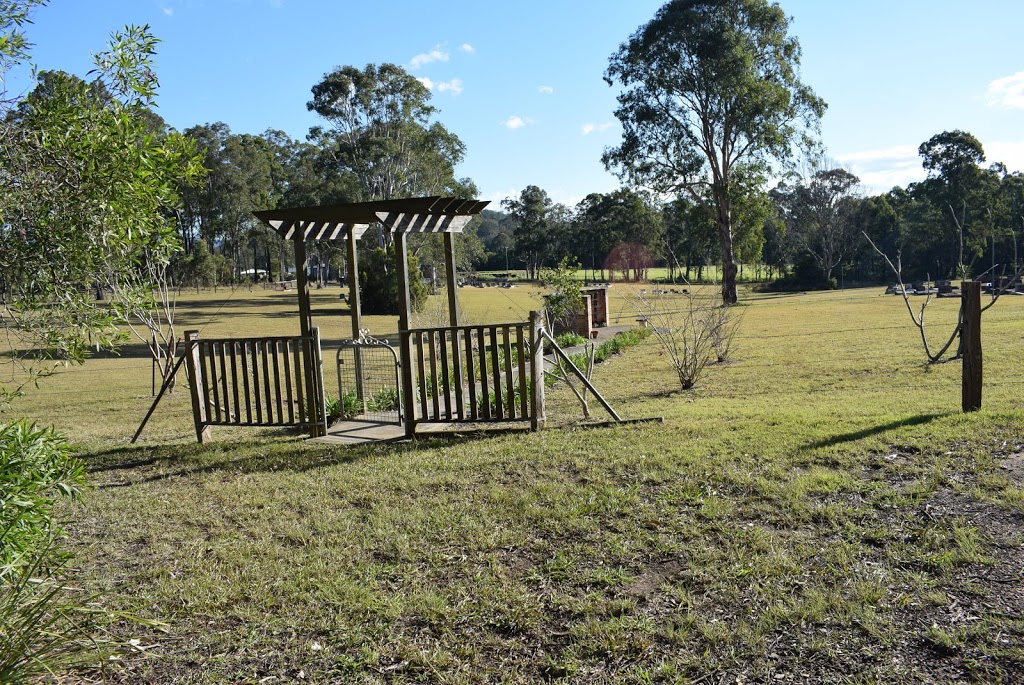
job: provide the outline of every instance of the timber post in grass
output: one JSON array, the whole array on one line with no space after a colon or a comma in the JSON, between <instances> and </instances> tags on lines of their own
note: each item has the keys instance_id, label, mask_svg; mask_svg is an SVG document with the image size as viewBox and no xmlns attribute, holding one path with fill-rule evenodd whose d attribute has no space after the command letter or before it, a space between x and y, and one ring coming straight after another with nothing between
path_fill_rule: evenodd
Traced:
<instances>
[{"instance_id":1,"label":"timber post in grass","mask_svg":"<svg viewBox=\"0 0 1024 685\"><path fill-rule=\"evenodd\" d=\"M529 316L530 326L530 350L532 358L530 366L531 382L531 430L536 431L542 429L546 421L545 410L545 396L544 373L543 341L544 319L541 313L536 311L531 311Z\"/></svg>"},{"instance_id":2,"label":"timber post in grass","mask_svg":"<svg viewBox=\"0 0 1024 685\"><path fill-rule=\"evenodd\" d=\"M190 330L185 332L187 344L186 357L186 364L196 432L198 442L203 443L211 439L211 429L207 423L206 400L204 393L204 387L199 347L197 343L199 339L199 330Z\"/></svg>"},{"instance_id":3,"label":"timber post in grass","mask_svg":"<svg viewBox=\"0 0 1024 685\"><path fill-rule=\"evenodd\" d=\"M357 236L354 228L350 228L345 235L347 254L349 295L348 300L350 312L352 340L357 341L362 337L361 299L359 290L358 273ZM360 348L356 347L354 351L355 386L357 397L361 402L363 414L367 412L367 400L363 385L362 360ZM339 396L338 401L344 404L344 398Z\"/></svg>"},{"instance_id":4,"label":"timber post in grass","mask_svg":"<svg viewBox=\"0 0 1024 685\"><path fill-rule=\"evenodd\" d=\"M312 328L308 282L303 266L306 262L304 240L335 240L343 237L348 240L350 302L353 338L360 339L361 316L355 243L371 225L378 222L394 237L396 270L399 283L399 326L402 398L407 437L414 438L417 419L424 420L423 416L417 417L412 351L410 278L419 277L408 273L407 235L411 233L443 233L445 239L450 317L451 326L427 331L431 336L438 336L442 344L450 334L454 350L454 374L459 380L454 395L458 415L464 413L464 399L461 394L462 382L461 328L457 310L457 285L454 257L454 234L462 232L466 226L489 202L449 197L429 196L418 198L409 198L261 211L254 214L283 238L292 240L295 246L300 316L303 338L310 335ZM323 380L321 369L310 363L308 378ZM450 385L445 384L446 403L451 401ZM319 412L323 404L323 396L317 398L315 409ZM362 374L357 368L357 384L363 382ZM443 366L447 360L446 356L441 359Z\"/></svg>"},{"instance_id":5,"label":"timber post in grass","mask_svg":"<svg viewBox=\"0 0 1024 685\"><path fill-rule=\"evenodd\" d=\"M961 333L961 341L963 346L962 361L962 412L969 412L981 409L982 403L982 375L983 365L981 335L981 306L980 302L981 284L976 281L963 281L961 285L962 302L961 309L963 319Z\"/></svg>"},{"instance_id":6,"label":"timber post in grass","mask_svg":"<svg viewBox=\"0 0 1024 685\"><path fill-rule=\"evenodd\" d=\"M455 234L450 232L444 232L444 236L446 271L446 285L449 309L449 324L452 328L452 358L454 378L455 396L458 412L460 416L464 410L462 359L462 347L460 343L460 333L458 328L461 324L458 308L458 288L455 246L454 242Z\"/></svg>"},{"instance_id":7,"label":"timber post in grass","mask_svg":"<svg viewBox=\"0 0 1024 685\"><path fill-rule=\"evenodd\" d=\"M394 234L394 243L396 266L398 281L400 348L400 361L403 369L402 380L403 405L405 416L405 436L410 439L415 437L416 420L412 368L411 338L401 335L401 331L409 331L411 324L411 298L410 294L406 234L397 230Z\"/></svg>"},{"instance_id":8,"label":"timber post in grass","mask_svg":"<svg viewBox=\"0 0 1024 685\"><path fill-rule=\"evenodd\" d=\"M312 324L310 297L307 269L308 261L303 234L299 231L293 239L297 285L297 290L299 309L300 336L306 337L310 335Z\"/></svg>"}]
</instances>

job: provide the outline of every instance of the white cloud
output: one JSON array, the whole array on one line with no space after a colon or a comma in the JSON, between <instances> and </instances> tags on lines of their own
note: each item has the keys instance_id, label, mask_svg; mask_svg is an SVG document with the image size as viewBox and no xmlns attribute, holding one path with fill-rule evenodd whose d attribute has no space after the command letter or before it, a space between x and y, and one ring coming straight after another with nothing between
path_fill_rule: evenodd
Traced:
<instances>
[{"instance_id":1,"label":"white cloud","mask_svg":"<svg viewBox=\"0 0 1024 685\"><path fill-rule=\"evenodd\" d=\"M410 64L413 69L417 69L430 63L440 61L446 62L449 61L449 54L443 51L440 46L436 46L432 51L415 55L410 61Z\"/></svg>"},{"instance_id":2,"label":"white cloud","mask_svg":"<svg viewBox=\"0 0 1024 685\"><path fill-rule=\"evenodd\" d=\"M164 14L169 17L173 15L174 11L172 7L165 6L161 6L161 9Z\"/></svg>"},{"instance_id":3,"label":"white cloud","mask_svg":"<svg viewBox=\"0 0 1024 685\"><path fill-rule=\"evenodd\" d=\"M586 136L592 133L605 131L611 128L613 124L608 122L600 124L586 123L581 128L582 135Z\"/></svg>"},{"instance_id":4,"label":"white cloud","mask_svg":"<svg viewBox=\"0 0 1024 685\"><path fill-rule=\"evenodd\" d=\"M463 83L461 79L455 78L450 81L437 83L437 89L441 92L451 92L451 94L457 96L463 92Z\"/></svg>"},{"instance_id":5,"label":"white cloud","mask_svg":"<svg viewBox=\"0 0 1024 685\"><path fill-rule=\"evenodd\" d=\"M548 85L542 85L538 87L538 92L542 94L554 94L554 88Z\"/></svg>"},{"instance_id":6,"label":"white cloud","mask_svg":"<svg viewBox=\"0 0 1024 685\"><path fill-rule=\"evenodd\" d=\"M1024 71L1020 71L1014 74L994 80L989 83L986 95L986 101L991 106L1006 109L1024 109Z\"/></svg>"},{"instance_id":7,"label":"white cloud","mask_svg":"<svg viewBox=\"0 0 1024 685\"><path fill-rule=\"evenodd\" d=\"M456 78L446 82L436 82L427 77L418 77L417 80L425 86L429 90L436 90L440 92L449 92L456 97L464 91L462 79Z\"/></svg>"},{"instance_id":8,"label":"white cloud","mask_svg":"<svg viewBox=\"0 0 1024 685\"><path fill-rule=\"evenodd\" d=\"M516 130L522 128L531 123L533 123L531 119L518 116L519 115L511 115L503 124L508 130Z\"/></svg>"},{"instance_id":9,"label":"white cloud","mask_svg":"<svg viewBox=\"0 0 1024 685\"><path fill-rule=\"evenodd\" d=\"M476 52L474 46L468 43L463 43L460 48L463 52L470 53Z\"/></svg>"},{"instance_id":10,"label":"white cloud","mask_svg":"<svg viewBox=\"0 0 1024 685\"><path fill-rule=\"evenodd\" d=\"M861 151L839 155L835 160L845 166L854 174L860 178L862 187L867 194L874 194L886 192L898 185L904 187L910 183L922 180L926 175L921 165L917 145L899 145L884 149Z\"/></svg>"},{"instance_id":11,"label":"white cloud","mask_svg":"<svg viewBox=\"0 0 1024 685\"><path fill-rule=\"evenodd\" d=\"M1024 171L1024 142L1020 141L991 141L983 144L987 161L991 163L1001 162L1005 164L1009 172Z\"/></svg>"},{"instance_id":12,"label":"white cloud","mask_svg":"<svg viewBox=\"0 0 1024 685\"><path fill-rule=\"evenodd\" d=\"M521 193L520 189L510 188L504 191L495 191L485 195L481 199L491 201L487 209L502 211L501 202L506 199L518 199Z\"/></svg>"}]
</instances>

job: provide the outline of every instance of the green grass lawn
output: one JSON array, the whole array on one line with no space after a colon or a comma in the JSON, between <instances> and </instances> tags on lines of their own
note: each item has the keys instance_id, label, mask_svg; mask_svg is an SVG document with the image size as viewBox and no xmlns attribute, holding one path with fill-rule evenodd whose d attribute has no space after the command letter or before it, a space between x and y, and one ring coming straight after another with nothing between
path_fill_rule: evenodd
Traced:
<instances>
[{"instance_id":1,"label":"green grass lawn","mask_svg":"<svg viewBox=\"0 0 1024 685\"><path fill-rule=\"evenodd\" d=\"M166 633L122 624L112 629L145 650L82 676L114 682L513 683L1024 682L1024 415L1021 410L1024 298L1005 297L984 319L985 410L961 415L959 363L927 366L901 300L875 290L742 297L742 321L733 361L711 367L695 392L681 393L653 338L596 368L593 382L625 418L663 416L666 422L592 429L576 427L581 412L566 389L548 393L549 430L534 434L464 437L352 448L305 444L293 434L215 428L213 444L194 446L186 391L161 407L141 446L125 445L149 403L149 370L144 358L99 359L47 381L14 408L55 424L80 445L95 487L67 513L85 587L106 591L106 603L167 623ZM178 328L202 327L206 337L297 332L294 293L242 292L182 298ZM524 320L537 301L525 288L460 290L466 319L475 322ZM328 341L346 337L348 326L335 288L315 292L316 319ZM956 319L955 301L938 300L928 308L936 338ZM627 286L615 285L610 306L617 321L632 323ZM369 325L378 336L394 333L395 320L371 318Z\"/></svg>"}]
</instances>

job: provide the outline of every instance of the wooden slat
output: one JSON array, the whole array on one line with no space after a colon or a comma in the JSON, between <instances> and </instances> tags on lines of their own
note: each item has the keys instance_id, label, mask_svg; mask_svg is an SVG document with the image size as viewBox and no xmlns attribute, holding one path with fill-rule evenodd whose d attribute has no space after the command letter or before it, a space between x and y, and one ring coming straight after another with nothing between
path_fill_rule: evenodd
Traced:
<instances>
[{"instance_id":1,"label":"wooden slat","mask_svg":"<svg viewBox=\"0 0 1024 685\"><path fill-rule=\"evenodd\" d=\"M426 418L428 414L427 401L427 392L425 366L423 346L423 333L416 333L415 337L417 361L418 381L418 385L420 401L420 414L422 418Z\"/></svg>"},{"instance_id":2,"label":"wooden slat","mask_svg":"<svg viewBox=\"0 0 1024 685\"><path fill-rule=\"evenodd\" d=\"M298 402L298 419L301 423L306 417L305 407L304 384L304 371L305 367L302 362L302 357L304 350L304 344L301 338L293 343L293 350L294 372L296 391L296 395Z\"/></svg>"},{"instance_id":3,"label":"wooden slat","mask_svg":"<svg viewBox=\"0 0 1024 685\"><path fill-rule=\"evenodd\" d=\"M226 343L221 343L217 346L220 368L222 391L223 391L222 398L225 413L224 420L225 423L231 423L232 412L227 375L225 355L225 349Z\"/></svg>"},{"instance_id":4,"label":"wooden slat","mask_svg":"<svg viewBox=\"0 0 1024 685\"><path fill-rule=\"evenodd\" d=\"M511 338L510 326L503 326L502 330L503 334L503 344L506 384L506 399L507 409L506 418L511 419L515 417L515 397L513 376Z\"/></svg>"},{"instance_id":5,"label":"wooden slat","mask_svg":"<svg viewBox=\"0 0 1024 685\"><path fill-rule=\"evenodd\" d=\"M249 362L248 357L250 341L240 342L241 350L240 358L241 360L243 385L246 409L246 423L252 423L252 413L250 383Z\"/></svg>"},{"instance_id":6,"label":"wooden slat","mask_svg":"<svg viewBox=\"0 0 1024 685\"><path fill-rule=\"evenodd\" d=\"M203 391L204 396L207 422L213 422L214 416L211 405L210 377L207 350L209 344L205 341L199 342L200 360L200 368L202 369Z\"/></svg>"},{"instance_id":7,"label":"wooden slat","mask_svg":"<svg viewBox=\"0 0 1024 685\"><path fill-rule=\"evenodd\" d=\"M443 386L445 414L445 419L450 421L452 418L452 406L451 389L452 385L451 380L448 359L448 350L447 335L445 331L439 331L440 337L439 343L441 358L441 385Z\"/></svg>"},{"instance_id":8,"label":"wooden slat","mask_svg":"<svg viewBox=\"0 0 1024 685\"><path fill-rule=\"evenodd\" d=\"M233 400L235 411L235 419L234 423L238 424L242 424L241 409L241 405L239 401L239 385L237 355L237 344L234 342L229 343L230 348L231 371L233 395Z\"/></svg>"},{"instance_id":9,"label":"wooden slat","mask_svg":"<svg viewBox=\"0 0 1024 685\"><path fill-rule=\"evenodd\" d=\"M516 345L518 361L518 369L520 393L520 418L525 419L529 417L528 388L526 366L526 350L524 338L524 327L521 325L516 325Z\"/></svg>"},{"instance_id":10,"label":"wooden slat","mask_svg":"<svg viewBox=\"0 0 1024 685\"><path fill-rule=\"evenodd\" d=\"M263 413L261 395L259 366L260 354L259 348L260 344L258 340L252 340L252 385L253 403L255 410L258 424L263 422Z\"/></svg>"},{"instance_id":11,"label":"wooden slat","mask_svg":"<svg viewBox=\"0 0 1024 685\"><path fill-rule=\"evenodd\" d=\"M491 346L490 350L491 362L493 373L493 379L495 402L495 418L499 420L504 419L504 412L502 391L501 384L501 373L498 350L499 351L497 332L497 327L490 327L490 334Z\"/></svg>"},{"instance_id":12,"label":"wooden slat","mask_svg":"<svg viewBox=\"0 0 1024 685\"><path fill-rule=\"evenodd\" d=\"M271 345L273 352L273 369L277 415L277 422L282 425L285 424L283 406L281 380L281 374L279 357L280 351L280 341L271 341Z\"/></svg>"},{"instance_id":13,"label":"wooden slat","mask_svg":"<svg viewBox=\"0 0 1024 685\"><path fill-rule=\"evenodd\" d=\"M451 331L452 355L453 379L453 387L455 395L456 409L457 418L461 421L465 419L464 380L462 365L460 330L457 328Z\"/></svg>"},{"instance_id":14,"label":"wooden slat","mask_svg":"<svg viewBox=\"0 0 1024 685\"><path fill-rule=\"evenodd\" d=\"M479 347L480 363L481 381L482 399L481 399L483 419L488 421L491 417L489 391L487 377L487 356L486 349L485 332L483 327L477 327L477 335Z\"/></svg>"},{"instance_id":15,"label":"wooden slat","mask_svg":"<svg viewBox=\"0 0 1024 685\"><path fill-rule=\"evenodd\" d=\"M263 399L266 403L266 423L274 423L273 416L273 396L270 392L270 352L268 348L274 343L268 341L260 345L260 354L263 358Z\"/></svg>"},{"instance_id":16,"label":"wooden slat","mask_svg":"<svg viewBox=\"0 0 1024 685\"><path fill-rule=\"evenodd\" d=\"M211 423L221 423L221 408L219 398L219 381L217 372L216 355L216 345L212 343L206 343L205 356L207 367L205 377L208 378L212 393L208 399L212 402L212 412L208 412L208 418Z\"/></svg>"},{"instance_id":17,"label":"wooden slat","mask_svg":"<svg viewBox=\"0 0 1024 685\"><path fill-rule=\"evenodd\" d=\"M477 403L476 382L477 384L474 360L472 338L471 330L467 328L463 340L465 349L467 365L466 370L466 380L469 390L469 401L470 405L467 413L473 421L479 418Z\"/></svg>"},{"instance_id":18,"label":"wooden slat","mask_svg":"<svg viewBox=\"0 0 1024 685\"><path fill-rule=\"evenodd\" d=\"M435 336L433 330L428 331L428 343L430 358L430 377L429 381L432 389L432 400L431 404L433 411L432 418L436 420L440 417L439 400L439 390L437 380L437 353Z\"/></svg>"},{"instance_id":19,"label":"wooden slat","mask_svg":"<svg viewBox=\"0 0 1024 685\"><path fill-rule=\"evenodd\" d=\"M290 354L292 346L292 341L283 341L282 359L284 368L287 406L288 410L288 424L295 424L294 400L291 374Z\"/></svg>"}]
</instances>

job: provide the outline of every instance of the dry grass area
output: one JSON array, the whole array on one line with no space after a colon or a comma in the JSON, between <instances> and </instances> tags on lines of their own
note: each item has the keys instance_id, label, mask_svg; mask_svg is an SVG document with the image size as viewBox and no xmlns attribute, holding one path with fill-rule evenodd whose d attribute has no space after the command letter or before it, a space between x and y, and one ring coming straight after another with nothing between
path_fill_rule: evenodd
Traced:
<instances>
[{"instance_id":1,"label":"dry grass area","mask_svg":"<svg viewBox=\"0 0 1024 685\"><path fill-rule=\"evenodd\" d=\"M106 593L106 602L167 623L166 632L116 625L115 634L139 639L143 652L75 677L108 682L252 683L538 683L1024 683L1024 414L1021 410L1024 298L1006 298L985 315L985 410L960 414L959 364L926 366L901 301L874 290L746 297L735 360L712 367L696 391L681 394L653 339L597 367L593 381L626 417L665 416L665 423L584 429L572 426L580 412L567 392L551 391L548 409L558 428L531 435L451 438L349 449L305 444L292 435L215 429L213 445L195 446L184 391L163 408L141 447L124 445L150 401L148 367L141 357L95 360L46 383L16 408L56 424L81 445L95 488L68 514L85 584ZM202 327L204 337L294 331L294 295L257 291L182 299L179 328ZM479 322L523 319L535 302L524 288L462 290L467 318ZM314 294L325 339L343 338L348 330L336 288ZM955 318L955 302L938 300L929 308L937 332ZM631 324L624 286L613 286L612 312ZM394 321L372 320L374 334L392 333Z\"/></svg>"}]
</instances>

